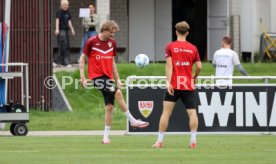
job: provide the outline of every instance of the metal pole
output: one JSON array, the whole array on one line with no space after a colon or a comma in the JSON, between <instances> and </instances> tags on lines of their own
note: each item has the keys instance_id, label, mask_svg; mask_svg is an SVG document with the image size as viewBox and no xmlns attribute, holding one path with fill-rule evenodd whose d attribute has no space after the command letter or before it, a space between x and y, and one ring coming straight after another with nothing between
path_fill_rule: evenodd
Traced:
<instances>
[{"instance_id":1,"label":"metal pole","mask_svg":"<svg viewBox=\"0 0 276 164\"><path fill-rule=\"evenodd\" d=\"M264 83L267 84L269 83L269 78L267 77L264 78Z\"/></svg>"},{"instance_id":2,"label":"metal pole","mask_svg":"<svg viewBox=\"0 0 276 164\"><path fill-rule=\"evenodd\" d=\"M7 38L6 53L5 63L8 63L9 59L9 55L10 43L10 22L11 6L11 0L6 0L5 5L5 15L4 22L6 23L8 32L7 34ZM8 80L5 80L6 85L5 86L5 101L8 101L7 100L8 84ZM8 70L8 66L6 67L5 68L5 72L9 71ZM8 102L6 102L4 102L6 103Z\"/></svg>"},{"instance_id":3,"label":"metal pole","mask_svg":"<svg viewBox=\"0 0 276 164\"><path fill-rule=\"evenodd\" d=\"M25 67L26 67L25 71L26 70L25 78L26 80L26 84L25 82L26 88L26 107L28 114L29 112L29 97L30 99L29 94L29 66L27 63Z\"/></svg>"},{"instance_id":4,"label":"metal pole","mask_svg":"<svg viewBox=\"0 0 276 164\"><path fill-rule=\"evenodd\" d=\"M24 99L24 95L26 97L24 90L24 66L22 63L21 68L20 72L23 74L21 75L23 75L21 79L21 104L24 105L25 105Z\"/></svg>"}]
</instances>

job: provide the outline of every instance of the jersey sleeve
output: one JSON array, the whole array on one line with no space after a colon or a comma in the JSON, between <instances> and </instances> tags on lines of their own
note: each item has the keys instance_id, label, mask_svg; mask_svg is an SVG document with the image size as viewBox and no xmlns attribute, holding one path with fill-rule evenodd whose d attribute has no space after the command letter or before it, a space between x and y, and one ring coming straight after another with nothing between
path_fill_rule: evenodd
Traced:
<instances>
[{"instance_id":1,"label":"jersey sleeve","mask_svg":"<svg viewBox=\"0 0 276 164\"><path fill-rule=\"evenodd\" d=\"M195 48L195 62L201 61L200 60L200 58L199 53L197 48Z\"/></svg>"},{"instance_id":2,"label":"jersey sleeve","mask_svg":"<svg viewBox=\"0 0 276 164\"><path fill-rule=\"evenodd\" d=\"M60 18L61 16L61 11L59 9L56 13L56 18Z\"/></svg>"},{"instance_id":3,"label":"jersey sleeve","mask_svg":"<svg viewBox=\"0 0 276 164\"><path fill-rule=\"evenodd\" d=\"M216 54L214 54L212 63L215 64L216 64L216 60L217 52L214 53Z\"/></svg>"},{"instance_id":4,"label":"jersey sleeve","mask_svg":"<svg viewBox=\"0 0 276 164\"><path fill-rule=\"evenodd\" d=\"M172 57L171 46L170 42L166 47L165 51L166 53L166 58L171 57Z\"/></svg>"},{"instance_id":5,"label":"jersey sleeve","mask_svg":"<svg viewBox=\"0 0 276 164\"><path fill-rule=\"evenodd\" d=\"M113 41L114 47L113 52L113 56L116 56L117 54L117 45L115 41Z\"/></svg>"},{"instance_id":6,"label":"jersey sleeve","mask_svg":"<svg viewBox=\"0 0 276 164\"><path fill-rule=\"evenodd\" d=\"M235 65L239 65L240 63L240 61L237 53L235 52L234 51L233 58L233 64Z\"/></svg>"},{"instance_id":7,"label":"jersey sleeve","mask_svg":"<svg viewBox=\"0 0 276 164\"><path fill-rule=\"evenodd\" d=\"M92 43L93 43L92 39L88 39L86 43L85 44L83 51L83 53L87 56L91 55L90 54L90 52L92 48Z\"/></svg>"}]
</instances>

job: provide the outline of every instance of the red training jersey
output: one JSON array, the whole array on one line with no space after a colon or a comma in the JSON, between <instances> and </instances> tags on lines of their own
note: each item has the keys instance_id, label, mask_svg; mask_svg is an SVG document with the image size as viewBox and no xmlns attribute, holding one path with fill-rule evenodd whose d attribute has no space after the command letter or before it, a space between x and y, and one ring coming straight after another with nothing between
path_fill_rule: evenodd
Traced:
<instances>
[{"instance_id":1,"label":"red training jersey","mask_svg":"<svg viewBox=\"0 0 276 164\"><path fill-rule=\"evenodd\" d=\"M200 59L198 51L196 47L192 44L186 41L175 41L170 43L169 43L166 48L166 58L171 57L172 59L173 70L172 74L171 83L174 89L181 90L194 90L194 84L192 80L192 72L193 64L198 61L200 61Z\"/></svg>"},{"instance_id":2,"label":"red training jersey","mask_svg":"<svg viewBox=\"0 0 276 164\"><path fill-rule=\"evenodd\" d=\"M108 76L110 79L114 80L113 75L113 59L115 55L116 57L116 43L113 39L109 39L106 41L102 41L100 40L98 35L95 36L90 38L89 38L84 48L83 53L88 56L88 77L89 79L93 79L104 75Z\"/></svg>"}]
</instances>

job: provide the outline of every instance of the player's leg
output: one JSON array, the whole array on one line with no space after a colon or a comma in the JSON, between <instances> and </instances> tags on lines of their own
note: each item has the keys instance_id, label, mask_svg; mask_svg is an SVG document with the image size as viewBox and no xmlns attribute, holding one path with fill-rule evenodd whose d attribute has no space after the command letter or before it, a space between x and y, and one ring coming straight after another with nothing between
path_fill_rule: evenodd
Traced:
<instances>
[{"instance_id":1,"label":"player's leg","mask_svg":"<svg viewBox=\"0 0 276 164\"><path fill-rule=\"evenodd\" d=\"M107 87L107 77L103 76L101 77L99 77L92 80L92 82L96 89L100 90L102 93L104 99L105 107L105 124L103 138L102 143L104 144L108 144L110 143L109 134L111 128L112 120L112 116L114 104L114 96Z\"/></svg>"},{"instance_id":2,"label":"player's leg","mask_svg":"<svg viewBox=\"0 0 276 164\"><path fill-rule=\"evenodd\" d=\"M110 104L110 103L106 105L105 108L105 125L103 138L102 143L105 144L110 144L109 134L110 132L112 121L113 105L114 104Z\"/></svg>"},{"instance_id":3,"label":"player's leg","mask_svg":"<svg viewBox=\"0 0 276 164\"><path fill-rule=\"evenodd\" d=\"M54 57L54 61L53 66L56 67L61 65L62 63L62 58L64 51L64 38L61 32L60 32L57 37L58 45L58 52Z\"/></svg>"},{"instance_id":4,"label":"player's leg","mask_svg":"<svg viewBox=\"0 0 276 164\"><path fill-rule=\"evenodd\" d=\"M189 125L191 132L190 144L189 147L191 148L195 148L196 146L196 138L198 126L198 118L196 110L196 105L197 107L195 92L193 91L183 91L182 97L181 98L186 107L189 119Z\"/></svg>"},{"instance_id":5,"label":"player's leg","mask_svg":"<svg viewBox=\"0 0 276 164\"><path fill-rule=\"evenodd\" d=\"M163 147L164 133L166 132L169 122L170 117L174 108L176 102L178 98L178 91L176 90L173 95L174 96L170 95L166 90L163 103L163 111L160 120L159 125L158 138L156 142L152 147L157 148L161 148Z\"/></svg>"},{"instance_id":6,"label":"player's leg","mask_svg":"<svg viewBox=\"0 0 276 164\"><path fill-rule=\"evenodd\" d=\"M164 137L164 133L166 132L168 125L170 117L172 113L173 109L175 105L175 102L165 101L163 103L163 112L160 119L159 125L158 138L156 142L152 147L158 148L162 148L163 146Z\"/></svg>"},{"instance_id":7,"label":"player's leg","mask_svg":"<svg viewBox=\"0 0 276 164\"><path fill-rule=\"evenodd\" d=\"M80 59L79 59L82 53L83 53L83 49L87 39L87 34L88 36L87 32L84 32L84 35L81 43L79 56L77 60L78 64L79 62Z\"/></svg>"},{"instance_id":8,"label":"player's leg","mask_svg":"<svg viewBox=\"0 0 276 164\"><path fill-rule=\"evenodd\" d=\"M64 59L66 54L67 48L67 47L66 32L64 30L60 30L60 34L58 35L60 35L60 39L61 47L60 46L61 50L60 59L60 64L63 65L64 65Z\"/></svg>"},{"instance_id":9,"label":"player's leg","mask_svg":"<svg viewBox=\"0 0 276 164\"><path fill-rule=\"evenodd\" d=\"M189 147L191 148L195 148L196 146L196 138L198 126L198 118L197 114L196 109L187 109L187 111L189 119L189 125L191 132L190 145Z\"/></svg>"},{"instance_id":10,"label":"player's leg","mask_svg":"<svg viewBox=\"0 0 276 164\"><path fill-rule=\"evenodd\" d=\"M91 33L89 32L84 32L84 36L81 44L80 53L78 58L77 61L79 64L79 59L81 55L83 52L84 47L87 41L91 36Z\"/></svg>"},{"instance_id":11,"label":"player's leg","mask_svg":"<svg viewBox=\"0 0 276 164\"><path fill-rule=\"evenodd\" d=\"M131 126L135 128L145 128L150 124L147 122L143 122L145 121L138 120L133 117L129 111L125 102L124 99L122 92L120 89L117 89L115 93L115 98L118 103L118 104L120 108L124 113L127 118L130 122Z\"/></svg>"},{"instance_id":12,"label":"player's leg","mask_svg":"<svg viewBox=\"0 0 276 164\"><path fill-rule=\"evenodd\" d=\"M105 107L105 125L107 126L111 126L112 122L112 118L113 106L112 104L107 104Z\"/></svg>"},{"instance_id":13,"label":"player's leg","mask_svg":"<svg viewBox=\"0 0 276 164\"><path fill-rule=\"evenodd\" d=\"M159 132L165 132L167 129L170 117L171 117L172 112L175 105L175 102L165 101L163 103L164 108L163 106L163 111L160 119L159 126Z\"/></svg>"},{"instance_id":14,"label":"player's leg","mask_svg":"<svg viewBox=\"0 0 276 164\"><path fill-rule=\"evenodd\" d=\"M112 123L112 115L114 107L114 97L112 93L104 89L101 90L104 98L105 106L105 125L103 138L102 143L105 144L110 144L110 142L109 135Z\"/></svg>"},{"instance_id":15,"label":"player's leg","mask_svg":"<svg viewBox=\"0 0 276 164\"><path fill-rule=\"evenodd\" d=\"M66 31L65 36L65 47L64 62L63 60L64 66L71 67L72 67L70 64L69 60L70 54L70 44L69 35L68 31Z\"/></svg>"}]
</instances>

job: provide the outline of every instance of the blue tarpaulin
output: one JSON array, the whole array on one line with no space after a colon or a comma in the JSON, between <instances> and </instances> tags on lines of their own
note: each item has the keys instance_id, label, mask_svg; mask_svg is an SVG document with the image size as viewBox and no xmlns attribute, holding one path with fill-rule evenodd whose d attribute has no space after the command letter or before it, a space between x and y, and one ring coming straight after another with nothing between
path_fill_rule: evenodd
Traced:
<instances>
[{"instance_id":1,"label":"blue tarpaulin","mask_svg":"<svg viewBox=\"0 0 276 164\"><path fill-rule=\"evenodd\" d=\"M5 64L6 52L7 33L7 26L4 24L0 22L0 54L0 62L1 64ZM5 79L0 78L0 112L4 112L6 111L4 105L5 103L6 105L5 88L5 83L6 83ZM5 72L5 67L1 66L0 69L0 73Z\"/></svg>"}]
</instances>

